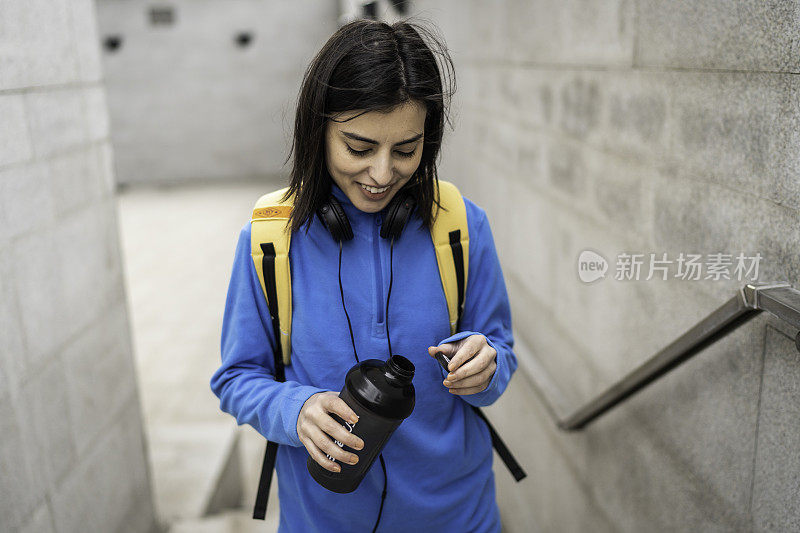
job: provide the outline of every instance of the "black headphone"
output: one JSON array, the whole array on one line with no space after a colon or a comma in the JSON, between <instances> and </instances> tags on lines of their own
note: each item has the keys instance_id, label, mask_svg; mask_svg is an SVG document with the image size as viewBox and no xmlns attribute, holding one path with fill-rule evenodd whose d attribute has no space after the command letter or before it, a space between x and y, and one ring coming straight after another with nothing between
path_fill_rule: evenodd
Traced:
<instances>
[{"instance_id":1,"label":"black headphone","mask_svg":"<svg viewBox=\"0 0 800 533\"><path fill-rule=\"evenodd\" d=\"M381 227L380 237L394 240L399 238L416 205L416 201L413 195L407 190L402 189L397 192L388 205L386 215ZM331 194L325 204L318 209L317 213L323 224L329 231L336 242L350 241L354 236L348 219L341 205L335 196Z\"/></svg>"}]
</instances>

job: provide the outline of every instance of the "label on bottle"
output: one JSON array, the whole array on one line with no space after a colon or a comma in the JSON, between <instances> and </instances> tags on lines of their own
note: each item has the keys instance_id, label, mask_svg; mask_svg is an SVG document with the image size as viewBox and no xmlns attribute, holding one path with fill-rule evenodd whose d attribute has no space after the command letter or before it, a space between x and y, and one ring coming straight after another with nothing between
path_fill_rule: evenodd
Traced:
<instances>
[{"instance_id":1,"label":"label on bottle","mask_svg":"<svg viewBox=\"0 0 800 533\"><path fill-rule=\"evenodd\" d=\"M402 420L386 418L375 414L363 407L345 391L341 391L340 396L353 410L359 418L356 424L344 421L334 413L330 413L331 417L339 423L347 430L356 435L364 441L364 448L360 450L355 450L337 440L333 441L346 451L359 456L359 461L354 465L343 463L328 455L328 459L333 460L340 466L341 472L335 473L324 470L324 475L328 477L362 479L394 431L400 424Z\"/></svg>"},{"instance_id":2,"label":"label on bottle","mask_svg":"<svg viewBox=\"0 0 800 533\"><path fill-rule=\"evenodd\" d=\"M332 412L331 415L337 422L341 424L351 433L353 433L353 429L356 424L345 421L343 422L341 418ZM338 440L334 440L334 443L341 448L343 448L344 444ZM326 454L327 459L333 461L337 461L334 457Z\"/></svg>"}]
</instances>

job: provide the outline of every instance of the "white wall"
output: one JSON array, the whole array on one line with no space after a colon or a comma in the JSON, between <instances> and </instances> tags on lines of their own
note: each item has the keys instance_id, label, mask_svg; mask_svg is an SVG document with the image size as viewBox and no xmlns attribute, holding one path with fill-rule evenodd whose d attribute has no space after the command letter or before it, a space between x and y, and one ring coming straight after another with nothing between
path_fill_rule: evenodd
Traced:
<instances>
[{"instance_id":1,"label":"white wall","mask_svg":"<svg viewBox=\"0 0 800 533\"><path fill-rule=\"evenodd\" d=\"M800 356L794 346L795 330L776 319L759 316L578 433L557 431L525 375L546 370L572 410L602 391L734 295L745 280L614 281L616 253L666 253L674 260L679 253L762 253L760 281L787 281L800 288L800 181L797 33L798 3L594 0L416 1L413 12L439 23L454 55L458 80L456 131L446 135L440 175L459 184L465 194L487 210L511 298L520 369L505 395L488 412L530 476L517 485L496 460L500 507L507 531L794 531L800 527L798 496L800 428ZM577 257L585 249L599 250L612 262L608 278L588 286L578 279Z\"/></svg>"},{"instance_id":2,"label":"white wall","mask_svg":"<svg viewBox=\"0 0 800 533\"><path fill-rule=\"evenodd\" d=\"M0 2L0 436L0 530L30 532L151 531L156 527L136 385L119 251L107 113L97 40L95 9L91 0L7 0Z\"/></svg>"},{"instance_id":3,"label":"white wall","mask_svg":"<svg viewBox=\"0 0 800 533\"><path fill-rule=\"evenodd\" d=\"M334 0L176 0L167 4L155 4L141 0L97 0L101 38L121 36L121 45L115 53L103 52L119 184L159 183L274 177L288 174L291 166L283 164L291 142L294 108L305 69L315 53L336 29L338 4ZM154 5L172 5L175 23L170 26L151 26L148 9ZM252 33L251 45L237 48L234 39L241 31Z\"/></svg>"}]
</instances>

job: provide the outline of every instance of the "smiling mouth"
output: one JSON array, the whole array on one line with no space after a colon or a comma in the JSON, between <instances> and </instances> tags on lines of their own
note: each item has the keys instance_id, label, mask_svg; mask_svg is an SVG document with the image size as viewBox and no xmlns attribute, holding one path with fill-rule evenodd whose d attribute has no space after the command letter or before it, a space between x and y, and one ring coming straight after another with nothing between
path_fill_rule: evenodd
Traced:
<instances>
[{"instance_id":1,"label":"smiling mouth","mask_svg":"<svg viewBox=\"0 0 800 533\"><path fill-rule=\"evenodd\" d=\"M384 192L390 188L391 186L392 185L381 188L378 188L359 183L360 186L365 190L373 194L380 194Z\"/></svg>"}]
</instances>

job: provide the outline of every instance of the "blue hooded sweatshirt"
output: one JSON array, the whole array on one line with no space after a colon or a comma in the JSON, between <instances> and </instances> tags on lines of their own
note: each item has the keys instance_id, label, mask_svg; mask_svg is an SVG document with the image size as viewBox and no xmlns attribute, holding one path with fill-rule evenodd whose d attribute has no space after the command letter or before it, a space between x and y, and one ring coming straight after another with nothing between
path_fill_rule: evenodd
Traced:
<instances>
[{"instance_id":1,"label":"blue hooded sweatshirt","mask_svg":"<svg viewBox=\"0 0 800 533\"><path fill-rule=\"evenodd\" d=\"M516 367L508 296L485 211L465 198L470 243L468 281L460 333L450 336L447 307L431 236L415 211L394 246L392 288L387 318L384 311L390 280L390 241L378 235L386 212L368 213L358 210L335 183L331 191L341 204L353 229L354 239L343 243L341 274L346 307L350 317L359 359L388 359L387 320L393 353L403 355L414 364L415 410L396 430L383 449L387 475L387 493L378 531L389 532L429 531L446 532L500 532L500 517L495 498L491 442L488 429L468 405L491 405L505 389ZM273 351L276 343L270 317L251 256L249 221L240 232L225 306L221 342L222 364L210 380L211 389L220 400L221 410L234 416L239 424L249 424L268 440L279 443L276 465L280 506L280 532L371 532L378 515L385 477L376 460L355 492L338 495L313 481L306 467L307 452L297 436L297 419L304 402L316 392L342 390L345 375L355 362L347 321L342 307L338 276L339 247L317 216L311 220L308 234L299 230L291 238L290 257L293 298L291 364L286 367L284 384L274 381ZM462 396L451 394L442 383L446 373L428 353L426 347L459 340L473 334L482 334L497 352L497 367L488 387L479 393Z\"/></svg>"}]
</instances>

